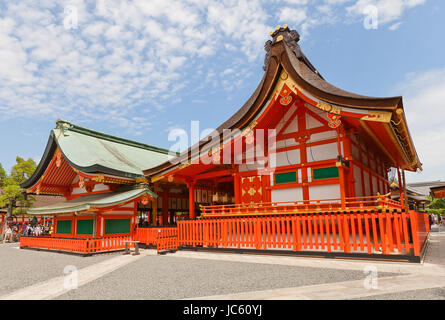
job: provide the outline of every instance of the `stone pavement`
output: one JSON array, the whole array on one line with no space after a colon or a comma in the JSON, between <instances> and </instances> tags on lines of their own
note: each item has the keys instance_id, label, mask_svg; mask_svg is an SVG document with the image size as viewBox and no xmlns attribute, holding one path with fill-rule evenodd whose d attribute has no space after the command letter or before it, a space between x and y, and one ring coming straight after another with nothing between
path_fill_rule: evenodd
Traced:
<instances>
[{"instance_id":1,"label":"stone pavement","mask_svg":"<svg viewBox=\"0 0 445 320\"><path fill-rule=\"evenodd\" d=\"M2 252L10 255L7 261L0 261L0 265L10 272L16 270L10 266L21 263L31 269L34 275L42 274L31 285L27 284L12 290L0 291L0 299L133 299L323 299L360 299L384 297L384 299L404 299L404 292L407 298L433 296L438 299L445 299L442 293L445 286L445 232L440 231L431 233L424 263L419 264L392 262L308 258L279 256L181 251L163 256L157 256L155 250L141 250L141 256L124 256L120 254L81 258L52 253L23 250L7 245L1 248ZM78 290L71 287L66 275L59 276L65 264L77 266ZM43 277L45 271L54 273L51 279L51 274ZM225 281L216 281L215 277L224 277ZM53 270L48 263L58 265ZM167 277L161 276L166 272L171 275ZM30 258L34 263L25 262ZM19 274L27 269L19 269ZM258 285L268 283L275 285ZM210 283L215 285L210 289Z\"/></svg>"},{"instance_id":2,"label":"stone pavement","mask_svg":"<svg viewBox=\"0 0 445 320\"><path fill-rule=\"evenodd\" d=\"M437 233L431 233L424 263L415 265L409 264L370 262L332 261L328 260L316 262L312 260L317 267L324 264L329 264L331 268L340 268L353 270L357 268L374 267L377 272L385 271L388 272L398 272L407 274L408 275L378 278L374 286L367 280L354 281L308 286L249 292L235 294L200 297L194 299L225 300L259 300L263 299L272 300L276 299L307 300L318 299L337 300L363 298L381 295L388 295L416 290L422 290L436 288L445 288L445 233L439 232ZM311 263L303 259L294 260L295 263L302 264Z\"/></svg>"}]
</instances>

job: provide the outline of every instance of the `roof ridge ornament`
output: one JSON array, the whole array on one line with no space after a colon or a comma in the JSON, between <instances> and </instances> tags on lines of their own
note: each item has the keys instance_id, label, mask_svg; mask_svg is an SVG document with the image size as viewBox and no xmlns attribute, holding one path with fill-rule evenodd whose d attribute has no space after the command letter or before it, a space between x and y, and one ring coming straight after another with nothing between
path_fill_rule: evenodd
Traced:
<instances>
[{"instance_id":1,"label":"roof ridge ornament","mask_svg":"<svg viewBox=\"0 0 445 320\"><path fill-rule=\"evenodd\" d=\"M270 50L273 45L281 41L284 41L288 47L292 50L298 59L303 59L304 56L298 43L300 39L300 34L295 30L291 30L286 23L283 27L277 26L275 30L270 32L271 37L272 36L273 40L269 40L265 43L265 47L266 55L263 69L265 72L268 64L269 64L270 56Z\"/></svg>"}]
</instances>

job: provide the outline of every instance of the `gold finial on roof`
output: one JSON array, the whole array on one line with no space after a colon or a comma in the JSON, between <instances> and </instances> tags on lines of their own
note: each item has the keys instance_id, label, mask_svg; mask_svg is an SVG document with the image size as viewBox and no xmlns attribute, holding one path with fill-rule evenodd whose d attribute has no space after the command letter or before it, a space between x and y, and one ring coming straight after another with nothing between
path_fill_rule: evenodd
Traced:
<instances>
[{"instance_id":1,"label":"gold finial on roof","mask_svg":"<svg viewBox=\"0 0 445 320\"><path fill-rule=\"evenodd\" d=\"M281 28L281 26L279 24L276 28L276 30L280 30Z\"/></svg>"}]
</instances>

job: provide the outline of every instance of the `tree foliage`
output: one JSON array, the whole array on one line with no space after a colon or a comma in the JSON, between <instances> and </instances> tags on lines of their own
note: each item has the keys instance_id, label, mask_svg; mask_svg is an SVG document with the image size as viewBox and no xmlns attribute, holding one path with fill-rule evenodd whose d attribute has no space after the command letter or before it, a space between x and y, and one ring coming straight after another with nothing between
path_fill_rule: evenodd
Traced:
<instances>
[{"instance_id":1,"label":"tree foliage","mask_svg":"<svg viewBox=\"0 0 445 320\"><path fill-rule=\"evenodd\" d=\"M0 162L0 188L2 188L4 184L4 180L5 180L7 176L6 172L2 166Z\"/></svg>"},{"instance_id":2,"label":"tree foliage","mask_svg":"<svg viewBox=\"0 0 445 320\"><path fill-rule=\"evenodd\" d=\"M12 168L10 173L8 176L0 163L0 185L2 189L2 193L0 195L0 207L8 207L8 213L17 214L26 213L26 209L34 204L35 198L31 196L26 196L20 186L20 184L24 182L31 177L36 168L36 164L34 160L30 158L27 161L17 155L16 159L16 163Z\"/></svg>"},{"instance_id":3,"label":"tree foliage","mask_svg":"<svg viewBox=\"0 0 445 320\"><path fill-rule=\"evenodd\" d=\"M432 214L440 214L438 215L445 213L445 199L443 198L435 198L429 197L430 203L428 206L429 208L428 212Z\"/></svg>"}]
</instances>

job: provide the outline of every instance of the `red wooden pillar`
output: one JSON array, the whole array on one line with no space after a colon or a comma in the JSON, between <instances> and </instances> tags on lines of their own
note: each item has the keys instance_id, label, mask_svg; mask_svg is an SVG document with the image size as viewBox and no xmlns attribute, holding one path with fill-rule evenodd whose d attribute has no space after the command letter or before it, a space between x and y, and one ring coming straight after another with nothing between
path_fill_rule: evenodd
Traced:
<instances>
[{"instance_id":1,"label":"red wooden pillar","mask_svg":"<svg viewBox=\"0 0 445 320\"><path fill-rule=\"evenodd\" d=\"M168 225L168 218L169 200L169 188L164 186L163 188L162 199L162 215L163 225Z\"/></svg>"},{"instance_id":2,"label":"red wooden pillar","mask_svg":"<svg viewBox=\"0 0 445 320\"><path fill-rule=\"evenodd\" d=\"M191 219L195 219L195 182L193 181L191 181L187 183L189 190L189 216Z\"/></svg>"},{"instance_id":3,"label":"red wooden pillar","mask_svg":"<svg viewBox=\"0 0 445 320\"><path fill-rule=\"evenodd\" d=\"M345 174L343 165L341 161L336 163L337 168L338 166L339 175L340 189L341 201L341 205L342 209L346 209L346 193L345 178ZM337 127L337 137L338 155L342 157L343 160L343 158L341 146L341 141L344 140L340 138L340 137L341 132L340 127Z\"/></svg>"},{"instance_id":4,"label":"red wooden pillar","mask_svg":"<svg viewBox=\"0 0 445 320\"><path fill-rule=\"evenodd\" d=\"M400 201L401 205L404 206L404 194L402 186L402 181L401 177L400 170L401 169L397 168L398 180L399 185Z\"/></svg>"},{"instance_id":5,"label":"red wooden pillar","mask_svg":"<svg viewBox=\"0 0 445 320\"><path fill-rule=\"evenodd\" d=\"M94 237L97 238L103 237L102 236L101 232L102 224L102 216L99 212L97 215L96 213L95 219L96 225Z\"/></svg>"},{"instance_id":6,"label":"red wooden pillar","mask_svg":"<svg viewBox=\"0 0 445 320\"><path fill-rule=\"evenodd\" d=\"M234 190L235 204L237 204L241 203L240 194L241 196L240 189L240 178L238 169L238 165L234 165L234 167L235 173L233 174L234 182ZM214 192L212 193L215 193L215 189Z\"/></svg>"},{"instance_id":7,"label":"red wooden pillar","mask_svg":"<svg viewBox=\"0 0 445 320\"><path fill-rule=\"evenodd\" d=\"M302 166L301 170L302 176L302 188L303 200L307 201L309 198L308 174L307 162L307 151L306 142L305 140L300 143L300 159ZM306 132L306 117L305 108L299 106L299 110L297 114L298 118L298 128L300 132Z\"/></svg>"}]
</instances>

